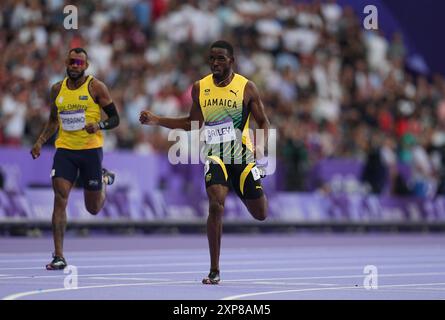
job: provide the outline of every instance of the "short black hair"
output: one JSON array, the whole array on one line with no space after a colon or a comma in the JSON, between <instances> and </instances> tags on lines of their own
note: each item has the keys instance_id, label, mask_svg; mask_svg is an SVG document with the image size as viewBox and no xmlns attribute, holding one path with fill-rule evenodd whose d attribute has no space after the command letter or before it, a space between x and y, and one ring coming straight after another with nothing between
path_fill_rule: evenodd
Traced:
<instances>
[{"instance_id":1,"label":"short black hair","mask_svg":"<svg viewBox=\"0 0 445 320\"><path fill-rule=\"evenodd\" d=\"M72 52L79 53L77 54L81 53L84 53L87 59L88 59L88 55L85 49L80 47L75 47L77 48L71 48L68 53L68 55Z\"/></svg>"},{"instance_id":2,"label":"short black hair","mask_svg":"<svg viewBox=\"0 0 445 320\"><path fill-rule=\"evenodd\" d=\"M219 48L226 49L231 57L233 57L234 52L233 47L230 43L224 40L217 40L219 41L215 41L211 46L210 49L215 48Z\"/></svg>"}]
</instances>

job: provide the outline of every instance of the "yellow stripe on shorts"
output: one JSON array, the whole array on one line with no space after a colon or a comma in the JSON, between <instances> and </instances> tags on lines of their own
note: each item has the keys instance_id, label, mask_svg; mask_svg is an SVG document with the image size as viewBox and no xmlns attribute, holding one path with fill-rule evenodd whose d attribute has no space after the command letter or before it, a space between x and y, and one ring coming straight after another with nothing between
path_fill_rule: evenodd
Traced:
<instances>
[{"instance_id":1,"label":"yellow stripe on shorts","mask_svg":"<svg viewBox=\"0 0 445 320\"><path fill-rule=\"evenodd\" d=\"M242 195L244 195L244 189L245 181L248 175L255 164L256 163L249 163L246 167L241 174L240 179L240 190Z\"/></svg>"},{"instance_id":2,"label":"yellow stripe on shorts","mask_svg":"<svg viewBox=\"0 0 445 320\"><path fill-rule=\"evenodd\" d=\"M226 182L228 178L228 175L226 167L222 160L219 157L215 156L208 156L208 158L213 160L217 162L221 167L223 171L225 178Z\"/></svg>"}]
</instances>

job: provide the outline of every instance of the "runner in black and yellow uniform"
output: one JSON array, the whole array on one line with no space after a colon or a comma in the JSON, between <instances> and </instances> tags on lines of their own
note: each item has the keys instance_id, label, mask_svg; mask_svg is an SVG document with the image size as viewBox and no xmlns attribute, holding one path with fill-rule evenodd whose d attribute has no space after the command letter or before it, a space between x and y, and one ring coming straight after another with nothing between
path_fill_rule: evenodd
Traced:
<instances>
[{"instance_id":1,"label":"runner in black and yellow uniform","mask_svg":"<svg viewBox=\"0 0 445 320\"><path fill-rule=\"evenodd\" d=\"M31 153L35 160L40 154L41 146L58 130L58 135L55 143L56 149L51 174L55 196L53 216L52 221L55 249L53 261L46 266L47 270L63 269L67 265L63 255L63 240L66 223L66 210L69 194L78 175L82 179L84 186L84 193L86 209L93 215L97 214L103 207L105 199L105 185L114 183L115 175L102 167L102 148L104 139L101 130L111 129L119 125L119 116L106 86L100 81L84 74L88 66L87 53L83 48L74 48L69 51L66 62L67 76L64 80L53 85L51 89L51 108L50 117L43 131L32 148ZM108 118L101 122L101 108L107 114Z\"/></svg>"},{"instance_id":2,"label":"runner in black and yellow uniform","mask_svg":"<svg viewBox=\"0 0 445 320\"><path fill-rule=\"evenodd\" d=\"M255 219L264 220L267 216L267 202L260 183L261 174L255 164L255 151L248 134L250 116L252 115L257 124L259 129L264 130L264 139L258 149L263 149L267 142L269 122L265 113L264 107L255 84L242 76L233 72L234 59L232 46L228 42L220 40L211 45L209 60L212 73L194 84L192 91L193 103L188 117L175 119L156 116L149 111L141 111L140 120L142 124L160 125L172 129L179 128L191 131L192 121L199 121L199 127L204 124L207 160L205 167L205 175L206 189L209 200L209 214L207 222L207 232L209 244L211 264L209 276L203 279L203 284L216 284L220 282L219 263L222 229L222 217L224 210L225 199L228 193L230 184L238 195L242 199L249 211Z\"/></svg>"},{"instance_id":3,"label":"runner in black and yellow uniform","mask_svg":"<svg viewBox=\"0 0 445 320\"><path fill-rule=\"evenodd\" d=\"M255 166L253 145L250 140L249 132L250 108L244 104L244 92L249 80L238 74L234 73L230 83L223 87L215 86L212 73L199 81L200 92L199 101L205 124L206 147L207 161L205 167L205 174L206 188L218 184L229 187L229 181L233 189L242 199L256 199L262 197L263 193L260 180L260 172Z\"/></svg>"}]
</instances>

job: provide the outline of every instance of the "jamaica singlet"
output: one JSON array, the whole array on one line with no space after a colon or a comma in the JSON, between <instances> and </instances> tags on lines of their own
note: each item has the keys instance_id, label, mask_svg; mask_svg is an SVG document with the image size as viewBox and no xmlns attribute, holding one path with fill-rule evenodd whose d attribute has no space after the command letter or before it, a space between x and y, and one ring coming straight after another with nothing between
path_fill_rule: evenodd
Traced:
<instances>
[{"instance_id":1,"label":"jamaica singlet","mask_svg":"<svg viewBox=\"0 0 445 320\"><path fill-rule=\"evenodd\" d=\"M74 150L78 150L98 148L103 146L103 136L100 130L93 134L90 134L83 129L87 123L96 123L100 121L101 117L101 108L94 100L90 94L88 88L90 83L94 78L90 75L84 83L79 88L72 90L67 87L67 77L63 81L60 90L56 98L55 103L57 107L59 123L59 128L58 137L55 143L56 148L62 148Z\"/></svg>"},{"instance_id":2,"label":"jamaica singlet","mask_svg":"<svg viewBox=\"0 0 445 320\"><path fill-rule=\"evenodd\" d=\"M240 75L235 73L231 82L226 87L219 87L214 84L212 73L199 81L200 86L199 101L204 120L204 125L207 156L215 156L227 163L249 163L253 161L252 143L249 137L249 128L250 110L243 104L244 92L248 79Z\"/></svg>"}]
</instances>

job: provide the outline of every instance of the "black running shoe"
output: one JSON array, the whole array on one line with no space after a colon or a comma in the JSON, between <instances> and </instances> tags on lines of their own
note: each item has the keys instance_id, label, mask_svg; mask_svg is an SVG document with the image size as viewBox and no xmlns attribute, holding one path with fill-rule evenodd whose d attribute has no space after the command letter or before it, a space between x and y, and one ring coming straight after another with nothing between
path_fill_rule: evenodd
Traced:
<instances>
[{"instance_id":1,"label":"black running shoe","mask_svg":"<svg viewBox=\"0 0 445 320\"><path fill-rule=\"evenodd\" d=\"M207 284L214 285L219 283L220 281L220 274L219 270L211 270L208 276L209 277L204 278L202 281L203 284Z\"/></svg>"},{"instance_id":2,"label":"black running shoe","mask_svg":"<svg viewBox=\"0 0 445 320\"><path fill-rule=\"evenodd\" d=\"M114 183L115 179L115 174L111 172L104 168L102 168L102 177L107 179L104 179L105 184L110 185L112 185Z\"/></svg>"},{"instance_id":3,"label":"black running shoe","mask_svg":"<svg viewBox=\"0 0 445 320\"><path fill-rule=\"evenodd\" d=\"M53 259L52 262L46 265L46 269L49 270L60 270L64 269L67 265L66 260L62 257L57 256L53 255Z\"/></svg>"}]
</instances>

